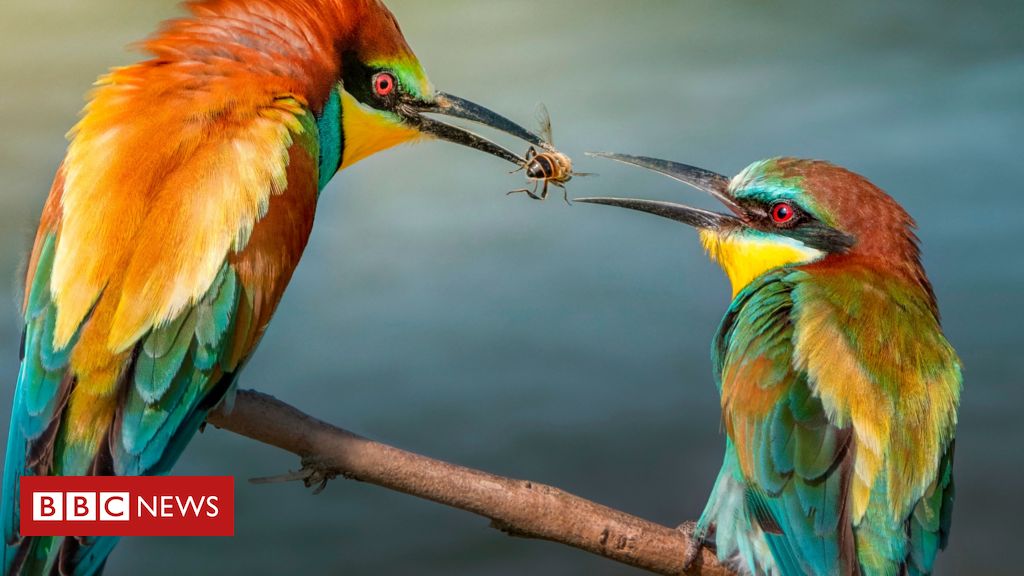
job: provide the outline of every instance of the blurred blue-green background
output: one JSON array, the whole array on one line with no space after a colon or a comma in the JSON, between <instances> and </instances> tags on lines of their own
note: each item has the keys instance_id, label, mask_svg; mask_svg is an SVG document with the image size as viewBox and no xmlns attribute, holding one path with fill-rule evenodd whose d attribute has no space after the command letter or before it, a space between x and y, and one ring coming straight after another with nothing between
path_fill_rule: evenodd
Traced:
<instances>
[{"instance_id":1,"label":"blurred blue-green background","mask_svg":"<svg viewBox=\"0 0 1024 576\"><path fill-rule=\"evenodd\" d=\"M938 563L942 574L1018 574L1024 464L1023 294L1024 4L1018 1L817 2L691 1L391 0L390 4L436 85L529 124L540 100L550 109L559 146L601 177L572 182L572 193L698 199L698 195L652 174L583 158L582 150L614 150L673 158L731 174L762 156L793 155L829 159L866 175L897 198L918 219L927 267L938 295L948 335L963 356L966 380L957 448L957 498L951 547ZM493 472L542 481L667 525L698 517L719 466L723 445L708 346L730 296L725 278L702 254L694 233L673 223L615 210L502 195L523 182L496 159L446 144L424 144L379 155L338 176L323 195L311 244L271 329L241 381L344 427L424 454ZM238 476L237 536L227 539L133 539L122 543L109 564L109 574L630 574L628 568L557 545L503 537L481 518L360 483L337 481L316 498L298 485L251 486L244 479L296 468L295 457L222 431L209 430L194 442L177 471ZM107 68L139 58L122 47L149 34L160 20L180 13L173 0L9 1L0 8L0 203L0 265L4 305L0 307L0 425L4 430L17 372L19 269L70 128L93 79Z\"/></svg>"}]
</instances>

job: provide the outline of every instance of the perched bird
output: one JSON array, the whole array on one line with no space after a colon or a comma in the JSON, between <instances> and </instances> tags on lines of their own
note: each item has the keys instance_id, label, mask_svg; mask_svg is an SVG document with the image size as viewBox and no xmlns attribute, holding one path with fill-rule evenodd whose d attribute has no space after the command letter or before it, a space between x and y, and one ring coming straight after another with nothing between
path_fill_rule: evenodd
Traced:
<instances>
[{"instance_id":1,"label":"perched bird","mask_svg":"<svg viewBox=\"0 0 1024 576\"><path fill-rule=\"evenodd\" d=\"M695 534L691 560L704 542L715 546L718 556L742 573L781 575L915 575L931 573L937 552L948 543L953 496L952 459L961 381L960 361L941 331L936 299L920 261L914 221L892 198L861 176L826 162L781 157L754 163L733 178L678 163L636 156L599 155L659 172L711 194L729 209L724 214L672 203L618 198L585 198L578 201L617 206L659 215L696 227L708 255L722 266L732 284L733 300L714 340L712 359L727 439L724 463Z\"/></svg>"},{"instance_id":2,"label":"perched bird","mask_svg":"<svg viewBox=\"0 0 1024 576\"><path fill-rule=\"evenodd\" d=\"M523 158L475 134L424 115L434 113L479 122L539 145L540 137L482 107L434 90L388 9L379 0L209 0L188 3L189 16L169 22L141 46L150 58L102 76L70 138L42 215L27 271L22 359L9 431L3 483L4 574L99 574L116 538L22 538L19 533L18 478L28 475L155 475L168 473L211 409L232 393L238 375L264 333L308 241L320 192L337 172L374 153L405 142L432 137L467 145L521 166Z\"/></svg>"}]
</instances>

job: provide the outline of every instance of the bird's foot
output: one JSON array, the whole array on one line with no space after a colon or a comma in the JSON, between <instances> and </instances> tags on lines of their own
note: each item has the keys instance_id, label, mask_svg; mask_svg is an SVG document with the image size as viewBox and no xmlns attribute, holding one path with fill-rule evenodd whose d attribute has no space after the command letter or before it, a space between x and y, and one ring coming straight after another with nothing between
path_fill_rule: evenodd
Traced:
<instances>
[{"instance_id":1,"label":"bird's foot","mask_svg":"<svg viewBox=\"0 0 1024 576\"><path fill-rule=\"evenodd\" d=\"M684 560L683 571L688 572L704 548L711 548L708 538L708 530L700 527L697 522L688 521L675 528L687 536L689 542L684 554Z\"/></svg>"},{"instance_id":2,"label":"bird's foot","mask_svg":"<svg viewBox=\"0 0 1024 576\"><path fill-rule=\"evenodd\" d=\"M307 488L313 488L313 494L316 495L322 492L325 488L328 482L338 476L338 472L311 460L305 459L302 461L303 466L297 471L290 471L285 474L275 476L255 478L249 479L252 484L262 484L279 483L297 481L301 480Z\"/></svg>"}]
</instances>

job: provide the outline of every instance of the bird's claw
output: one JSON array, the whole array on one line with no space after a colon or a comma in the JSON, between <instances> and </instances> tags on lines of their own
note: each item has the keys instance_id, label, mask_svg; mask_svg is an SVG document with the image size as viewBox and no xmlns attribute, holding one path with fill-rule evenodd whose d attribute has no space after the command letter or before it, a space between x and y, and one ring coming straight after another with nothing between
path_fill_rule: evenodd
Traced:
<instances>
[{"instance_id":1,"label":"bird's claw","mask_svg":"<svg viewBox=\"0 0 1024 576\"><path fill-rule=\"evenodd\" d=\"M290 471L284 474L272 476L251 478L249 482L253 484L264 484L281 483L301 480L305 481L310 476L311 471L304 468L297 471Z\"/></svg>"},{"instance_id":2,"label":"bird's claw","mask_svg":"<svg viewBox=\"0 0 1024 576\"><path fill-rule=\"evenodd\" d=\"M688 521L675 528L686 535L688 539L688 545L684 553L684 557L683 572L688 572L700 555L701 551L707 546L707 530L700 528L696 522Z\"/></svg>"},{"instance_id":3,"label":"bird's claw","mask_svg":"<svg viewBox=\"0 0 1024 576\"><path fill-rule=\"evenodd\" d=\"M328 482L338 476L338 472L308 460L304 460L302 468L297 471L290 471L285 474L275 476L254 478L249 481L254 484L264 484L288 482L301 480L307 488L313 488L313 496L321 493L325 488Z\"/></svg>"}]
</instances>

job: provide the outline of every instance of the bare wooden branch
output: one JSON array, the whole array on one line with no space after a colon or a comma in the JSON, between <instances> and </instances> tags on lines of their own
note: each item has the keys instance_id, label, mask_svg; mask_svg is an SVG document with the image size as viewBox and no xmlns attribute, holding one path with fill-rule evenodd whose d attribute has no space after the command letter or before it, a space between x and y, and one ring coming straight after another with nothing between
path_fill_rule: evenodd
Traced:
<instances>
[{"instance_id":1,"label":"bare wooden branch","mask_svg":"<svg viewBox=\"0 0 1024 576\"><path fill-rule=\"evenodd\" d=\"M713 553L703 549L687 571L683 571L683 558L690 540L683 532L612 509L543 484L503 477L425 457L370 440L316 419L271 396L252 391L240 391L231 412L216 411L207 419L213 425L291 452L302 458L304 472L285 479L304 479L309 484L319 483L337 475L370 483L471 512L491 519L493 527L515 536L542 539L564 544L659 574L680 575L734 576L733 572L718 563Z\"/></svg>"}]
</instances>

